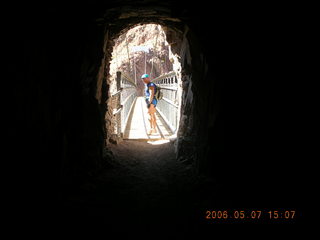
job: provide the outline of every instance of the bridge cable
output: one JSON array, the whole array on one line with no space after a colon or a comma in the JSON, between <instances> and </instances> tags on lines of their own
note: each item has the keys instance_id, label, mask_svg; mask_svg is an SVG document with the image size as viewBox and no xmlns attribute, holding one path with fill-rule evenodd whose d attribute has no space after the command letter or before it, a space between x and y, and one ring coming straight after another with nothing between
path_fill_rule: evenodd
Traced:
<instances>
[{"instance_id":1,"label":"bridge cable","mask_svg":"<svg viewBox=\"0 0 320 240\"><path fill-rule=\"evenodd\" d=\"M160 31L158 25L157 28L158 32L157 30L156 40L154 44L154 48L153 46L154 50L153 57L151 62L152 64L151 72L150 73L150 78L152 76L153 68L153 59L156 52L156 49L159 35Z\"/></svg>"},{"instance_id":2,"label":"bridge cable","mask_svg":"<svg viewBox=\"0 0 320 240\"><path fill-rule=\"evenodd\" d=\"M125 38L127 51L128 59L128 69L129 67L128 71L131 75L130 57L129 50L128 44L129 46L127 39L127 34Z\"/></svg>"}]
</instances>

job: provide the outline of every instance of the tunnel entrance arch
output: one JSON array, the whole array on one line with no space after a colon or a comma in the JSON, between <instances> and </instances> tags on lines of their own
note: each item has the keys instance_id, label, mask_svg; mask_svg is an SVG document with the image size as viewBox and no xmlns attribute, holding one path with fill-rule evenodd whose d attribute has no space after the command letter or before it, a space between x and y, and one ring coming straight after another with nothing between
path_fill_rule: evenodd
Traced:
<instances>
[{"instance_id":1,"label":"tunnel entrance arch","mask_svg":"<svg viewBox=\"0 0 320 240\"><path fill-rule=\"evenodd\" d=\"M107 82L109 86L109 92L107 120L107 129L111 142L118 141L124 139L142 139L147 140L170 139L175 139L178 133L180 118L182 93L181 66L181 56L171 51L171 44L181 47L182 43L183 33L155 23L141 23L126 28L116 37L113 40L112 54L110 59L109 74L107 78ZM149 74L153 82L160 88L163 95L162 99L158 101L156 115L158 132L152 135L148 134L149 124L147 110L144 98L144 90L145 86L139 77L145 73ZM167 34L169 42L167 41Z\"/></svg>"},{"instance_id":2,"label":"tunnel entrance arch","mask_svg":"<svg viewBox=\"0 0 320 240\"><path fill-rule=\"evenodd\" d=\"M209 38L203 35L205 25L198 25L187 19L178 16L166 11L166 8L162 8L155 11L148 6L142 6L138 7L130 6L127 8L113 8L106 11L103 18L99 19L101 27L104 25L103 57L99 73L97 84L96 98L101 105L104 137L104 146L108 145L112 142L116 142L121 141L112 134L113 128L110 132L110 127L113 123L113 108L109 105L111 97L109 91L111 81L111 77L109 71L115 39L133 27L140 24L160 24L164 29L167 39L172 51L177 57L181 65L181 73L180 77L182 85L181 108L179 120L179 127L177 131L177 137L174 143L176 159L189 162L195 165L194 168L198 171L209 169L211 152L219 148L219 142L215 143L216 148L209 148L207 143L221 138L220 95L219 95L222 85L215 79L215 54L214 49L215 41L214 37ZM213 133L217 133L216 137Z\"/></svg>"}]
</instances>

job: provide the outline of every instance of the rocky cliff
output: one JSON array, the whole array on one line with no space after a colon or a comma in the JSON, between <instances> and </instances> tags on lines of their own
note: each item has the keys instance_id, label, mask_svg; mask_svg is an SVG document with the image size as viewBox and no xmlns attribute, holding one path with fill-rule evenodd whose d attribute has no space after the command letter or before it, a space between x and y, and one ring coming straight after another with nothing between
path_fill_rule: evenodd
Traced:
<instances>
[{"instance_id":1,"label":"rocky cliff","mask_svg":"<svg viewBox=\"0 0 320 240\"><path fill-rule=\"evenodd\" d=\"M167 42L165 33L161 25L153 24L143 24L145 25L140 25L133 28L119 36L119 38L115 40L110 67L110 75L116 77L116 71L122 71L134 79L136 75L136 80L138 87L138 95L143 95L144 84L141 82L140 78L142 74L147 73L153 78L169 72L173 70L172 60L170 48L168 42ZM115 89L111 88L111 92Z\"/></svg>"}]
</instances>

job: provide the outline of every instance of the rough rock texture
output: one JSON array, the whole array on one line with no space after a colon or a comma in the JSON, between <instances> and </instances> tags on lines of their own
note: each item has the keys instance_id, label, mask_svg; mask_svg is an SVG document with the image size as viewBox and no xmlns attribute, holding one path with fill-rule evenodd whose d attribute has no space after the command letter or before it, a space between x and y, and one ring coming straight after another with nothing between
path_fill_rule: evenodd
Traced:
<instances>
[{"instance_id":1,"label":"rough rock texture","mask_svg":"<svg viewBox=\"0 0 320 240\"><path fill-rule=\"evenodd\" d=\"M282 37L284 26L288 26L287 18L265 29L275 15L266 14L261 24L257 20L258 16L253 16L242 11L234 17L206 1L132 1L110 0L97 5L97 1L80 1L71 6L45 1L37 5L16 5L11 8L4 7L3 12L9 15L3 20L1 52L4 62L2 84L2 114L4 139L2 165L5 186L2 199L10 203L3 206L8 213L5 223L13 223L13 233L25 230L37 232L43 229L47 233L56 233L66 215L73 217L65 222L66 228L75 227L72 232L86 230L87 224L99 222L97 213L111 207L102 205L90 205L90 209L94 209L93 214L84 213L89 218L78 218L62 200L65 196L83 195L78 202L75 198L73 207L81 206L83 199L92 197L91 193L97 187L93 179L105 169L112 169L113 156L104 143L109 136L105 128L109 85L109 66L115 39L135 25L151 23L164 25L168 41L181 64L181 78L184 90L182 98L181 121L178 139L176 143L177 158L190 167L195 173L210 176L215 179L223 191L212 197L218 199L224 198L233 204L207 204L205 208L194 208L201 220L202 225L219 226L205 220L205 211L209 208L219 210L232 207L238 210L268 208L275 211L280 207L297 208L302 195L298 186L306 187L300 162L310 158L302 154L300 143L311 138L296 139L297 127L302 124L293 121L300 113L301 102L291 102L292 96L282 96L289 91L300 97L301 90L291 91L293 73L299 68L291 69L284 54L292 57L291 63L297 60L296 46L290 46L292 39ZM223 131L225 109L222 103L223 87L222 79L233 72L236 79L226 92L231 93L225 99L230 100L228 122L228 140L227 151L222 154L224 135ZM111 189L103 195L120 209L123 202L112 199L114 193ZM96 225L95 230L103 229L105 235L109 234L108 225ZM236 60L234 65L224 64L223 57ZM211 187L205 187L202 194L212 195ZM264 6L256 11L257 15L268 6ZM123 226L119 235L126 232L127 227ZM160 228L152 236L165 232ZM119 223L126 215L118 215ZM288 112L291 104L295 111ZM215 229L211 229L210 236L215 234ZM187 205L184 213L190 213ZM238 20L248 18L245 23ZM285 8L278 13L288 12ZM234 31L235 26L239 26L239 30ZM62 215L60 209L67 210Z\"/></svg>"},{"instance_id":2,"label":"rough rock texture","mask_svg":"<svg viewBox=\"0 0 320 240\"><path fill-rule=\"evenodd\" d=\"M201 24L187 13L190 9L166 2L161 3L151 2L124 5L120 0L111 5L78 5L78 11L72 11L68 8L53 7L45 11L36 11L22 12L20 16L26 20L22 30L24 50L23 65L18 68L13 65L7 69L13 70L12 76L16 79L16 97L21 100L17 105L18 112L15 116L21 116L24 123L23 128L16 128L12 133L32 137L35 146L45 152L52 151L52 161L59 181L66 182L84 181L103 165L103 151L105 140L109 138L106 128L106 116L109 110L107 105L110 74L110 63L115 40L129 29L138 24L157 23L163 26L173 53L177 56L176 60L182 64L181 78L185 90L182 97L181 124L177 144L178 158L183 158L190 148L179 143L191 141L196 168L209 170L206 166L211 162L212 153L221 150L219 143L222 139L220 101L221 85L214 76L215 66L213 41L202 34L206 26ZM216 145L208 149L207 144L209 134Z\"/></svg>"},{"instance_id":3,"label":"rough rock texture","mask_svg":"<svg viewBox=\"0 0 320 240\"><path fill-rule=\"evenodd\" d=\"M284 13L295 12L279 6L255 5L256 11L252 11L252 7L239 2L246 8L232 10L232 5L221 8L206 1L138 1L120 0L100 1L85 0L71 6L53 1L43 1L37 4L27 2L21 5L13 1L2 6L3 26L1 36L3 41L1 55L4 61L1 84L2 94L3 146L2 163L4 190L2 199L13 205L3 205L9 213L5 223L13 223L11 234L25 230L37 232L52 227L47 233L55 233L64 216L56 213L61 207L61 188L67 193L75 192L85 184L89 188L92 177L104 167L111 168L107 161L112 159L112 154L105 149L105 139L109 137L105 128L107 110L109 67L115 39L132 27L142 23L151 23L163 25L172 51L178 54L182 65L183 93L179 137L176 144L178 160L190 162L196 173L213 176L223 188L226 198L231 199L238 210L245 208L272 208L285 207L294 208L301 197L299 186L304 187L302 162L312 159L308 154L311 145L307 148L302 144L311 137L300 138L297 127L307 125L295 120L307 117L300 113L305 105L301 103L303 89L290 89L292 85L300 86L306 77L303 73L298 77L294 76L300 68L299 63L298 44L293 44L297 34L297 27L286 37L292 17L286 17ZM222 155L224 134L223 130L224 120L228 120L228 139L227 151ZM227 89L228 96L224 97L222 79L229 79L228 73L234 74L234 80ZM224 110L222 100L229 100L228 112ZM170 40L180 39L181 45ZM197 209L202 218L202 209ZM224 119L225 112L230 116ZM299 84L293 84L293 78ZM19 224L28 228L20 228ZM95 216L86 220L91 221ZM211 238L215 231L211 231Z\"/></svg>"},{"instance_id":4,"label":"rough rock texture","mask_svg":"<svg viewBox=\"0 0 320 240\"><path fill-rule=\"evenodd\" d=\"M180 4L167 1L138 1L134 2L120 1L107 1L103 4L81 3L73 7L61 7L56 5L32 7L13 12L18 21L12 23L12 28L17 30L4 35L11 38L7 48L10 52L6 57L10 78L8 89L12 89L13 99L10 117L10 127L7 128L13 148L8 150L19 160L17 165L26 167L21 170L20 176L25 176L17 191L27 195L38 196L44 205L51 205L45 201L57 199L61 189L72 191L86 184L103 166L108 167L105 160L112 158L111 154L104 155L106 139L110 138L106 129L106 115L110 109L107 104L110 74L110 63L115 40L129 29L139 24L155 23L163 26L173 53L177 55L173 68L177 60L182 63L181 76L185 91L182 98L181 125L176 146L179 160L191 162L195 172L210 174L214 166L219 160L216 156L222 149L223 132L220 105L221 84L214 74L216 70L215 59L216 40L202 34L208 29L199 19L190 12L195 9L186 3ZM26 211L32 211L36 202L30 202ZM49 216L49 212L39 212L38 220L44 215ZM208 144L209 136L215 144L213 147ZM54 203L49 210L54 215ZM23 145L17 143L23 138ZM211 30L214 34L214 24ZM15 150L19 145L19 151Z\"/></svg>"},{"instance_id":5,"label":"rough rock texture","mask_svg":"<svg viewBox=\"0 0 320 240\"><path fill-rule=\"evenodd\" d=\"M173 70L172 63L170 60L170 54L169 45L166 40L166 36L164 31L160 25L152 24L148 24L144 25L139 25L127 31L116 39L112 54L112 60L110 66L110 74L111 78L116 75L116 71L121 71L125 73L133 79L135 79L134 75L136 74L138 89L138 96L142 96L144 93L144 85L140 78L141 74L148 73L152 79ZM148 48L147 52L139 51L135 51L135 46L143 46ZM111 86L110 90L113 90Z\"/></svg>"}]
</instances>

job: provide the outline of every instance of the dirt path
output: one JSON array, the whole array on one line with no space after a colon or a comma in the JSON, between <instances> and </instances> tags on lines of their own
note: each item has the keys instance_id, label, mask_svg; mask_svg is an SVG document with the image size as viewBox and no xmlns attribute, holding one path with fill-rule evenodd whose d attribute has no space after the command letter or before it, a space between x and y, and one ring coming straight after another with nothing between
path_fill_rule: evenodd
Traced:
<instances>
[{"instance_id":1,"label":"dirt path","mask_svg":"<svg viewBox=\"0 0 320 240\"><path fill-rule=\"evenodd\" d=\"M134 222L142 227L157 229L160 225L162 230L178 226L172 223L181 223L185 220L181 220L177 213L182 211L184 199L188 193L191 182L193 182L191 168L176 161L172 143L167 143L160 145L151 145L146 142L132 141L127 141L111 148L119 165L103 177L103 181L107 181L110 183L117 184L116 195L121 195L127 209L132 215L128 219L132 217Z\"/></svg>"},{"instance_id":2,"label":"dirt path","mask_svg":"<svg viewBox=\"0 0 320 240\"><path fill-rule=\"evenodd\" d=\"M83 221L83 217L88 218L95 227L105 228L106 226L114 232L123 232L124 227L129 235L133 233L138 234L142 232L151 232L161 234L165 232L178 233L193 231L197 227L194 222L197 222L202 210L199 206L199 199L203 200L203 195L208 195L208 191L204 189L199 192L199 188L196 183L198 181L192 173L192 169L190 165L185 165L175 159L173 144L169 142L159 145L153 145L146 142L136 141L124 141L119 144L111 146L111 150L115 158L107 169L101 173L96 181L94 189L91 194L85 194L81 197L77 196L72 202L70 207L76 210L81 223ZM80 213L78 208L74 206L80 206Z\"/></svg>"}]
</instances>

